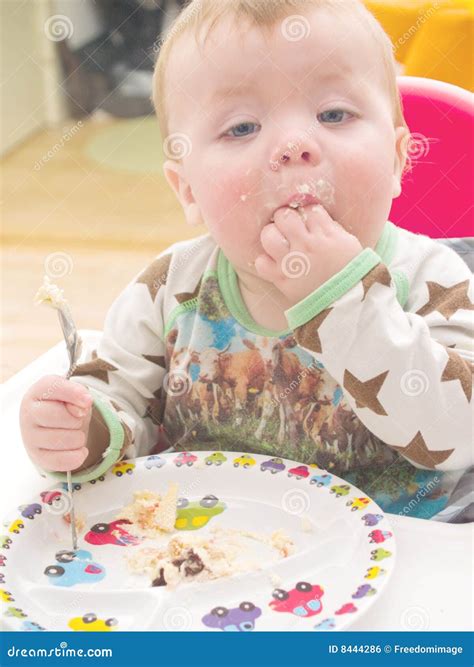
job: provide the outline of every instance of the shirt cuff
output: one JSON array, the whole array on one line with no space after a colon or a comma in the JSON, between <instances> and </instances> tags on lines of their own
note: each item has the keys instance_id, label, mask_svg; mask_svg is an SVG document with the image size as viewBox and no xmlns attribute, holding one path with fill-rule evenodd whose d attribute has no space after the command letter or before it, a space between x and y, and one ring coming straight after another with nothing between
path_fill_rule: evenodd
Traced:
<instances>
[{"instance_id":1,"label":"shirt cuff","mask_svg":"<svg viewBox=\"0 0 474 667\"><path fill-rule=\"evenodd\" d=\"M119 459L125 440L125 432L121 422L117 415L99 396L94 390L90 389L89 390L93 398L93 404L102 417L109 431L109 445L102 455L102 461L95 465L72 474L72 483L83 483L95 479L104 474ZM38 471L44 476L53 478L62 482L67 482L67 472L58 472L46 471L37 466Z\"/></svg>"},{"instance_id":2,"label":"shirt cuff","mask_svg":"<svg viewBox=\"0 0 474 667\"><path fill-rule=\"evenodd\" d=\"M292 330L308 322L350 290L381 261L379 255L370 248L365 248L339 272L333 276L301 301L284 312L289 325Z\"/></svg>"}]
</instances>

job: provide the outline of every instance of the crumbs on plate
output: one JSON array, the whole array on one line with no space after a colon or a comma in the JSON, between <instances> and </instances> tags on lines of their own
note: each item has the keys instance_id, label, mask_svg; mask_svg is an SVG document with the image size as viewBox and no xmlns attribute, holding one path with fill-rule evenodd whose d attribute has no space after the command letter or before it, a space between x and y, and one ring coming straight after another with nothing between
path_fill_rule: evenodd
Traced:
<instances>
[{"instance_id":1,"label":"crumbs on plate","mask_svg":"<svg viewBox=\"0 0 474 667\"><path fill-rule=\"evenodd\" d=\"M132 524L126 529L132 534L136 536L153 538L161 536L164 533L169 533L174 530L177 514L178 486L176 483L170 483L168 490L164 495L147 490L138 491L134 492L134 501L123 508L117 516L117 519L128 519Z\"/></svg>"},{"instance_id":2,"label":"crumbs on plate","mask_svg":"<svg viewBox=\"0 0 474 667\"><path fill-rule=\"evenodd\" d=\"M131 573L149 576L152 586L167 586L174 587L184 580L205 581L226 577L239 573L255 571L262 569L262 562L266 567L294 553L295 544L281 529L269 534L246 530L223 528L215 525L210 531L203 534L175 535L164 545L144 547L125 557ZM128 519L131 523L126 529L133 535L150 538L158 538L176 531L175 526L177 515L178 487L177 483L171 483L164 495L147 490L134 492L134 500L120 511L116 518ZM263 545L266 550L265 558L261 554L251 558L251 542Z\"/></svg>"},{"instance_id":3,"label":"crumbs on plate","mask_svg":"<svg viewBox=\"0 0 474 667\"><path fill-rule=\"evenodd\" d=\"M81 533L85 529L86 525L86 521L85 517L81 514L75 513L75 526L77 533ZM71 523L71 514L68 512L63 515L63 519L69 526Z\"/></svg>"},{"instance_id":4,"label":"crumbs on plate","mask_svg":"<svg viewBox=\"0 0 474 667\"><path fill-rule=\"evenodd\" d=\"M183 581L192 579L199 582L222 578L241 573L246 573L260 570L263 566L272 565L280 559L285 558L294 552L295 546L291 539L280 530L267 535L243 530L213 527L208 535L174 536L166 545L158 547L145 547L126 557L128 566L134 574L146 574L150 578L152 586L169 586L173 588ZM266 558L242 559L242 555L248 554L249 549L249 540L254 540L268 546L272 552Z\"/></svg>"}]
</instances>

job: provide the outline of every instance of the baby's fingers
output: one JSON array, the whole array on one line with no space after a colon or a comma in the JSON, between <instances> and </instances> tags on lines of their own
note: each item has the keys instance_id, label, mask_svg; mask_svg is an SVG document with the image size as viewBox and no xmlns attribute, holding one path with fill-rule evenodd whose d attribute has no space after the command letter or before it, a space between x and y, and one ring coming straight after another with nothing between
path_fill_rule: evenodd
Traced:
<instances>
[{"instance_id":1,"label":"baby's fingers","mask_svg":"<svg viewBox=\"0 0 474 667\"><path fill-rule=\"evenodd\" d=\"M88 449L84 447L80 449L71 451L53 451L39 450L37 458L39 464L43 469L52 471L65 472L70 470L74 470L82 465L88 454Z\"/></svg>"},{"instance_id":2,"label":"baby's fingers","mask_svg":"<svg viewBox=\"0 0 474 667\"><path fill-rule=\"evenodd\" d=\"M77 383L60 376L49 375L42 378L31 387L28 393L31 398L39 400L50 401L59 401L71 403L85 409L91 405L92 399L87 389L81 385Z\"/></svg>"},{"instance_id":3,"label":"baby's fingers","mask_svg":"<svg viewBox=\"0 0 474 667\"><path fill-rule=\"evenodd\" d=\"M86 445L86 435L83 430L55 429L37 427L35 430L35 447L41 450L63 451L80 449Z\"/></svg>"},{"instance_id":4,"label":"baby's fingers","mask_svg":"<svg viewBox=\"0 0 474 667\"><path fill-rule=\"evenodd\" d=\"M30 405L34 423L38 426L49 428L60 429L58 428L75 430L81 428L83 423L83 418L87 413L85 410L80 412L78 407L56 401L33 401ZM76 412L76 416L73 416L73 411Z\"/></svg>"}]
</instances>

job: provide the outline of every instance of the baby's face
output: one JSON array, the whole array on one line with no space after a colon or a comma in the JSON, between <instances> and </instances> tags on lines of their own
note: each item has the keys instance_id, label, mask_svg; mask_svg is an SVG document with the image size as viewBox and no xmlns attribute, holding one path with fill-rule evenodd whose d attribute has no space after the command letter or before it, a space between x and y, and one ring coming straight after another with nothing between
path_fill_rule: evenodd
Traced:
<instances>
[{"instance_id":1,"label":"baby's face","mask_svg":"<svg viewBox=\"0 0 474 667\"><path fill-rule=\"evenodd\" d=\"M253 272L249 265L264 250L260 242L261 229L271 222L272 214L295 194L308 192L320 201L331 216L358 238L364 247L374 247L387 220L393 197L398 196L401 166L399 144L407 130L394 127L391 101L383 80L383 68L377 48L357 19L336 17L323 10L316 10L275 25L269 38L255 27L242 32L235 30L233 21L227 21L212 31L203 58L190 35L180 41L170 61L167 82L170 133L183 133L189 138L191 150L180 163L170 160L164 165L167 178L177 192L189 222L203 222L236 269ZM300 22L307 37L295 40L291 20Z\"/></svg>"}]
</instances>

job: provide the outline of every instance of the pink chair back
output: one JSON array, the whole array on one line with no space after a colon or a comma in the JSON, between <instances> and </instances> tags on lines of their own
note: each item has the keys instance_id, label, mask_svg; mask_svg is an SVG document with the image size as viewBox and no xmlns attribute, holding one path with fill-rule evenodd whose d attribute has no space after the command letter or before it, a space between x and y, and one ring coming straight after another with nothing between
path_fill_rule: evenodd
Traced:
<instances>
[{"instance_id":1,"label":"pink chair back","mask_svg":"<svg viewBox=\"0 0 474 667\"><path fill-rule=\"evenodd\" d=\"M421 233L434 238L445 238L474 236L473 195L473 165L474 119L473 95L468 91L452 84L424 78L400 76L398 80L406 120L412 136L407 149L413 165L412 171L405 174L402 184L402 193L393 203L389 219L399 226L416 233Z\"/></svg>"}]
</instances>

